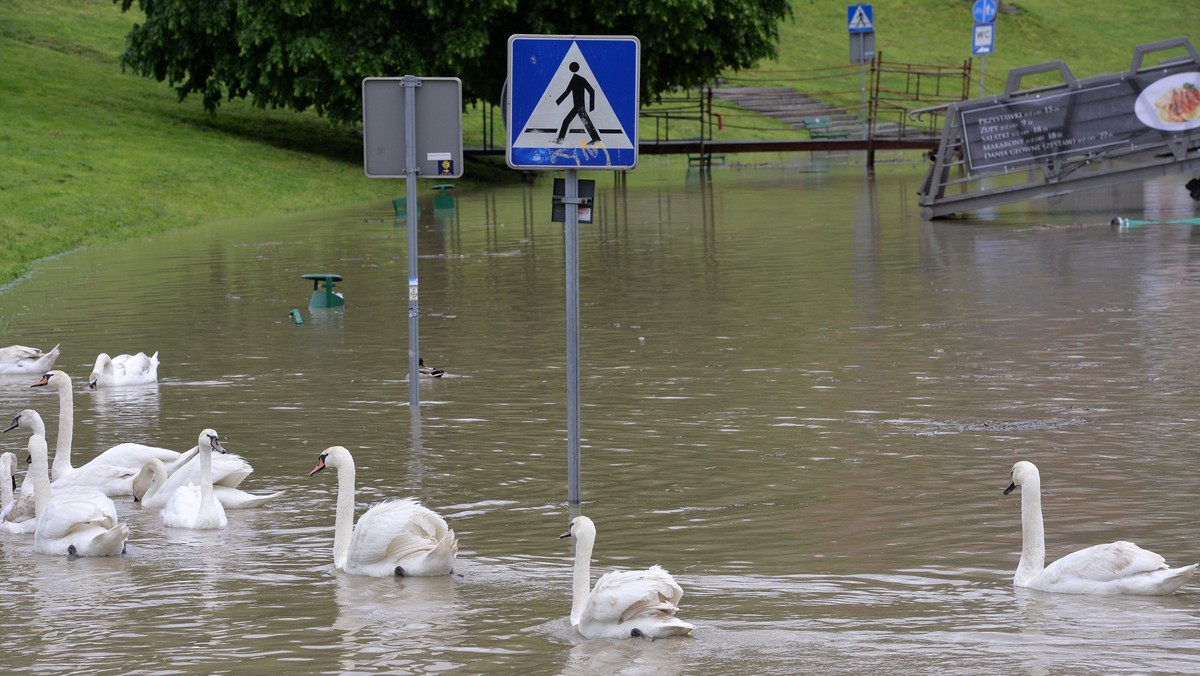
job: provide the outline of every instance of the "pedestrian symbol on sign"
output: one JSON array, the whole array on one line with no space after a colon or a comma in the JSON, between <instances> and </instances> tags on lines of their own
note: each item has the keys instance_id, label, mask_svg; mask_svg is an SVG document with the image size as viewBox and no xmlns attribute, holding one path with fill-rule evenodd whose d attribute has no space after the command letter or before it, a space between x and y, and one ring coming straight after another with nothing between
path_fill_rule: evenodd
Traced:
<instances>
[{"instance_id":1,"label":"pedestrian symbol on sign","mask_svg":"<svg viewBox=\"0 0 1200 676\"><path fill-rule=\"evenodd\" d=\"M562 144L565 136L569 129L570 122L577 117L581 120L590 138L589 144L594 144L600 141L600 137L587 111L595 111L595 91L585 78L578 74L579 64L573 61L569 66L572 76L565 91L556 99L556 104L560 105L570 95L572 100L572 107L559 128L555 143ZM587 96L587 105L585 108L585 92Z\"/></svg>"}]
</instances>

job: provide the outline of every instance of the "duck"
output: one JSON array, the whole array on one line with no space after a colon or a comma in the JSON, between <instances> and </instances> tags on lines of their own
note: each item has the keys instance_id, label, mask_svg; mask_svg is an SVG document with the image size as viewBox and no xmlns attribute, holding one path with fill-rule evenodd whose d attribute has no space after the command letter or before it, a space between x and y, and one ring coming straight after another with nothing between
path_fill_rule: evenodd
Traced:
<instances>
[{"instance_id":1,"label":"duck","mask_svg":"<svg viewBox=\"0 0 1200 676\"><path fill-rule=\"evenodd\" d=\"M36 511L33 548L36 553L55 555L82 556L118 556L124 553L129 530L127 526L119 522L114 502L98 490L91 488L80 488L52 492L49 474L48 448L45 439L45 427L37 412L27 408L17 415L5 432L20 427L31 431L28 447Z\"/></svg>"},{"instance_id":2,"label":"duck","mask_svg":"<svg viewBox=\"0 0 1200 676\"><path fill-rule=\"evenodd\" d=\"M225 509L249 509L265 506L286 492L280 491L265 495L251 494L236 487L251 469L246 461L234 454L226 453L212 457L211 477L214 495ZM165 505L172 492L182 486L199 481L199 463L189 461L178 471L170 473L161 461L153 459L133 478L132 489L133 499L145 508L157 508ZM234 485L221 484L222 480ZM246 468L244 474L239 468Z\"/></svg>"},{"instance_id":3,"label":"duck","mask_svg":"<svg viewBox=\"0 0 1200 676\"><path fill-rule=\"evenodd\" d=\"M1136 595L1171 595L1191 578L1198 564L1174 568L1169 567L1162 556L1126 541L1096 545L1073 552L1046 566L1044 532L1041 504L1041 490L1040 473L1035 464L1019 460L1011 469L1009 486L1003 491L1006 496L1020 487L1021 501L1022 552L1014 577L1014 585L1048 592L1097 595L1125 594Z\"/></svg>"},{"instance_id":4,"label":"duck","mask_svg":"<svg viewBox=\"0 0 1200 676\"><path fill-rule=\"evenodd\" d=\"M574 518L560 538L575 537L575 557L573 571L573 596L570 623L584 638L659 638L690 635L695 626L676 617L683 590L663 567L654 565L645 570L617 570L606 573L597 580L594 588L590 584L590 560L596 536L596 527L589 517L580 515Z\"/></svg>"},{"instance_id":5,"label":"duck","mask_svg":"<svg viewBox=\"0 0 1200 676\"><path fill-rule=\"evenodd\" d=\"M321 452L310 477L328 468L337 469L338 483L334 543L334 568L347 574L377 577L403 576L408 577L450 575L458 549L457 538L442 516L422 505L414 498L384 501L371 507L355 523L354 516L356 470L353 458L349 450L342 446L332 446Z\"/></svg>"},{"instance_id":6,"label":"duck","mask_svg":"<svg viewBox=\"0 0 1200 676\"><path fill-rule=\"evenodd\" d=\"M23 375L40 373L51 368L60 354L60 345L57 345L48 352L44 352L40 349L18 345L12 345L0 349L0 374Z\"/></svg>"},{"instance_id":7,"label":"duck","mask_svg":"<svg viewBox=\"0 0 1200 676\"><path fill-rule=\"evenodd\" d=\"M167 465L169 471L173 471L186 462L188 458L174 450L132 442L125 442L104 450L89 462L78 468L72 466L73 421L74 415L72 378L62 370L53 370L45 372L41 378L30 387L45 387L58 393L60 410L52 474L52 479L58 481L70 475L74 477L73 482L95 483L101 480L96 468L103 466L120 468L125 473L137 474L151 459L158 459ZM111 497L130 496L129 488L123 483L114 487Z\"/></svg>"},{"instance_id":8,"label":"duck","mask_svg":"<svg viewBox=\"0 0 1200 676\"><path fill-rule=\"evenodd\" d=\"M170 493L162 512L163 525L167 527L200 530L210 530L226 528L228 524L227 516L222 505L216 498L213 491L211 461L213 452L226 453L215 430L206 427L198 436L199 483L179 487Z\"/></svg>"},{"instance_id":9,"label":"duck","mask_svg":"<svg viewBox=\"0 0 1200 676\"><path fill-rule=\"evenodd\" d=\"M97 357L94 367L89 377L89 388L94 389L101 387L114 387L152 384L157 382L157 371L159 364L159 354L156 350L153 355L148 356L143 352L132 354L122 354L112 358L106 353L100 353Z\"/></svg>"},{"instance_id":10,"label":"duck","mask_svg":"<svg viewBox=\"0 0 1200 676\"><path fill-rule=\"evenodd\" d=\"M419 378L440 378L445 375L445 371L441 369L428 366L424 362L423 358L419 358L418 363L418 374Z\"/></svg>"}]
</instances>

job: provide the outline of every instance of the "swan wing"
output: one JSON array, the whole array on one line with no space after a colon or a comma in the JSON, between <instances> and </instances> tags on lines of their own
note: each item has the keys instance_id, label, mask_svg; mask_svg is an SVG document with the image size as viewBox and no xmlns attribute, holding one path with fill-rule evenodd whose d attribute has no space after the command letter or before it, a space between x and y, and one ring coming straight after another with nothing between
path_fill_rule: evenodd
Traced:
<instances>
[{"instance_id":1,"label":"swan wing","mask_svg":"<svg viewBox=\"0 0 1200 676\"><path fill-rule=\"evenodd\" d=\"M60 352L57 345L48 353L36 348L18 345L0 348L0 373L9 374L36 374L51 369Z\"/></svg>"},{"instance_id":2,"label":"swan wing","mask_svg":"<svg viewBox=\"0 0 1200 676\"><path fill-rule=\"evenodd\" d=\"M1048 591L1068 593L1168 595L1173 593L1193 575L1196 565L1171 569L1162 556L1124 540L1085 548L1063 557L1046 568L1032 586Z\"/></svg>"},{"instance_id":3,"label":"swan wing","mask_svg":"<svg viewBox=\"0 0 1200 676\"><path fill-rule=\"evenodd\" d=\"M664 612L674 615L684 592L666 570L656 565L646 570L626 571L609 571L598 580L592 590L584 613L601 622L624 623L640 615Z\"/></svg>"},{"instance_id":4,"label":"swan wing","mask_svg":"<svg viewBox=\"0 0 1200 676\"><path fill-rule=\"evenodd\" d=\"M35 536L41 539L61 539L74 533L96 527L106 530L116 527L118 520L114 503L109 497L94 489L78 489L57 491L47 504L46 513L39 516Z\"/></svg>"},{"instance_id":5,"label":"swan wing","mask_svg":"<svg viewBox=\"0 0 1200 676\"><path fill-rule=\"evenodd\" d=\"M51 487L55 492L80 488L93 488L110 497L132 496L132 481L138 472L132 469L110 465L90 464L83 467L76 468L52 482Z\"/></svg>"},{"instance_id":6,"label":"swan wing","mask_svg":"<svg viewBox=\"0 0 1200 676\"><path fill-rule=\"evenodd\" d=\"M255 495L239 489L221 485L214 485L214 495L225 509L250 509L264 506L284 494L283 490L274 493L263 495Z\"/></svg>"},{"instance_id":7,"label":"swan wing","mask_svg":"<svg viewBox=\"0 0 1200 676\"><path fill-rule=\"evenodd\" d=\"M85 468L93 463L119 466L139 470L152 460L156 459L168 465L178 460L181 454L169 449L130 442L126 442L114 446L102 452L80 468Z\"/></svg>"},{"instance_id":8,"label":"swan wing","mask_svg":"<svg viewBox=\"0 0 1200 676\"><path fill-rule=\"evenodd\" d=\"M579 629L583 635L593 638L621 638L639 635L652 638L689 634L695 626L675 617L683 593L681 588L667 571L656 565L646 570L634 571L612 571L599 578L590 594L580 619Z\"/></svg>"},{"instance_id":9,"label":"swan wing","mask_svg":"<svg viewBox=\"0 0 1200 676\"><path fill-rule=\"evenodd\" d=\"M363 514L355 526L348 552L346 565L347 571L374 569L374 574L393 574L397 566L402 567L406 575L436 575L449 573L449 564L457 550L456 540L442 517L422 506L412 498L379 503ZM423 561L436 551L446 567L440 573L430 569Z\"/></svg>"}]
</instances>

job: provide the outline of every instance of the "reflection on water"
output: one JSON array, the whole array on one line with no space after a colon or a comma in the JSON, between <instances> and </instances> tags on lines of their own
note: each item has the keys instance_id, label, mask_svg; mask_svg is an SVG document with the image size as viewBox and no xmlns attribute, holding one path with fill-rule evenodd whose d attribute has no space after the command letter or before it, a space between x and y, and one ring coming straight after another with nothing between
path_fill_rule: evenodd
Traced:
<instances>
[{"instance_id":1,"label":"reflection on water","mask_svg":"<svg viewBox=\"0 0 1200 676\"><path fill-rule=\"evenodd\" d=\"M599 526L592 573L662 563L686 590L679 615L698 627L692 640L584 641L569 629L571 549L557 538L567 525L563 242L561 227L549 222L549 183L457 192L453 215L424 209L419 233L422 357L450 375L421 384L421 410L408 408L406 232L386 203L262 222L217 224L46 261L32 278L0 295L8 343L63 346L58 366L81 381L99 352L113 344L154 344L165 357L158 386L76 395L76 465L117 441L135 440L183 450L205 426L256 467L240 488L257 493L288 491L267 509L231 511L228 530L201 534L163 528L159 512L117 500L131 534L126 556L112 561L33 556L31 537L0 534L0 553L9 573L0 601L6 623L6 665L45 671L224 671L540 673L913 673L936 667L957 673L1174 672L1200 670L1200 611L1191 585L1169 599L1073 598L1012 590L1020 544L1019 501L1000 495L1015 459L1031 459L1042 468L1048 558L1116 537L1133 540L1180 565L1197 560L1191 514L1200 368L1191 353L1200 318L1200 241L1186 225L1111 230L1111 217L1176 217L1191 208L1168 179L1081 198L1002 207L963 221L922 223L914 198L924 167L883 164L871 181L837 155L777 168L726 169L706 178L649 160L623 184L600 175L594 223L580 234L582 508ZM360 580L331 570L335 482L306 477L320 451L334 444L350 447L358 464L358 515L379 500L413 495L445 515L461 541L453 578ZM0 420L32 405L56 428L57 402L19 379L0 379ZM303 273L340 273L345 308L312 312ZM1 448L23 453L23 440L4 435Z\"/></svg>"}]
</instances>

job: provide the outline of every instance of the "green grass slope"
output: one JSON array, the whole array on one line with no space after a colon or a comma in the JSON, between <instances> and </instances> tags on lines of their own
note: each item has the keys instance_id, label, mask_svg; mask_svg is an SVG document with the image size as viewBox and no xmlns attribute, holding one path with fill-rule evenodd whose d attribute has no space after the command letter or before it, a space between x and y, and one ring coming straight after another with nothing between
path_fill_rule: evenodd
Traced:
<instances>
[{"instance_id":1,"label":"green grass slope","mask_svg":"<svg viewBox=\"0 0 1200 676\"><path fill-rule=\"evenodd\" d=\"M111 0L0 0L0 154L0 285L20 276L36 259L76 248L226 218L311 209L393 197L403 192L403 181L367 179L361 169L361 141L355 133L335 130L314 115L256 109L244 101L225 102L216 116L207 115L195 100L179 103L168 85L121 72L118 63L125 35L137 15L123 14ZM997 24L996 52L986 61L988 78L1002 78L1010 67L1064 59L1080 77L1127 69L1134 45L1185 35L1200 16L1200 3L1159 0L1088 3L1030 0L1017 4L1006 3ZM969 0L874 1L876 47L889 62L954 65L969 58L972 20ZM760 77L771 79L772 73L848 63L845 0L792 0L796 16L781 27L780 59L760 66ZM482 113L470 110L464 117L467 145L481 145Z\"/></svg>"}]
</instances>

